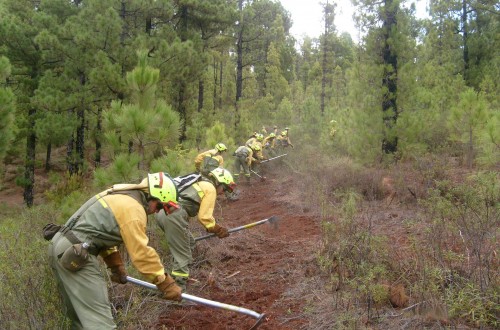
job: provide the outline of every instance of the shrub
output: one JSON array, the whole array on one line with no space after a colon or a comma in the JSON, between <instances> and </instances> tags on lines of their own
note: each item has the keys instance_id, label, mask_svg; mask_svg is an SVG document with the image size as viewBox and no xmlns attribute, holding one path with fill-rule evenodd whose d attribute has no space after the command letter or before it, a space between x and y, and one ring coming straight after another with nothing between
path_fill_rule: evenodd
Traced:
<instances>
[{"instance_id":1,"label":"shrub","mask_svg":"<svg viewBox=\"0 0 500 330\"><path fill-rule=\"evenodd\" d=\"M0 243L0 263L2 278L0 282L0 292L2 292L2 299L0 299L0 328L5 329L63 329L68 328L68 324L62 313L62 308L53 275L48 265L47 248L47 242L42 239L41 230L46 223L51 222L55 209L47 205L34 207L20 212L20 214L3 217L0 221L0 235L2 239Z\"/></svg>"}]
</instances>

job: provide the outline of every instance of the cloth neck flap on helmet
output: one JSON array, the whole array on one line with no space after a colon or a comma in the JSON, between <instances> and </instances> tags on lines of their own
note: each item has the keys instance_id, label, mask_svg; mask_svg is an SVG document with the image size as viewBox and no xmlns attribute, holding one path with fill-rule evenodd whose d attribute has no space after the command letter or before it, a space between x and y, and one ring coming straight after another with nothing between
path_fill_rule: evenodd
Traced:
<instances>
[{"instance_id":1,"label":"cloth neck flap on helmet","mask_svg":"<svg viewBox=\"0 0 500 330\"><path fill-rule=\"evenodd\" d=\"M193 184L201 180L202 179L202 175L198 173L192 173L190 174L173 178L174 183L177 187L179 193L180 193L189 187Z\"/></svg>"}]
</instances>

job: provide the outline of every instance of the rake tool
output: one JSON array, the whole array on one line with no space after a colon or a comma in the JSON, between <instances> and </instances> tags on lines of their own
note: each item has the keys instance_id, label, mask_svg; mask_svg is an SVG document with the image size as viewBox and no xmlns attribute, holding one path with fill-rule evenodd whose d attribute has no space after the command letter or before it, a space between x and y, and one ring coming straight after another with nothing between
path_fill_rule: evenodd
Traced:
<instances>
[{"instance_id":1,"label":"rake tool","mask_svg":"<svg viewBox=\"0 0 500 330\"><path fill-rule=\"evenodd\" d=\"M251 172L258 176L261 180L261 181L265 181L266 179L266 177L264 176L259 175L258 173L252 170L250 170Z\"/></svg>"},{"instance_id":2,"label":"rake tool","mask_svg":"<svg viewBox=\"0 0 500 330\"><path fill-rule=\"evenodd\" d=\"M243 314L256 318L257 319L256 323L249 329L252 330L257 329L265 318L265 313L260 314L254 311L245 308L214 301L192 295L183 293L181 295L183 299L211 307L216 308L228 310ZM157 290L156 285L134 278L130 276L127 276L127 281L134 284L150 289Z\"/></svg>"},{"instance_id":3,"label":"rake tool","mask_svg":"<svg viewBox=\"0 0 500 330\"><path fill-rule=\"evenodd\" d=\"M230 229L229 228L228 232L231 233L239 231L246 229L252 228L252 227L266 223L272 224L275 229L276 229L278 224L277 223L279 219L279 218L275 216L271 216L270 218L265 219L248 224ZM195 241L198 241L217 236L214 234L209 234L207 235L206 235L195 238Z\"/></svg>"},{"instance_id":4,"label":"rake tool","mask_svg":"<svg viewBox=\"0 0 500 330\"><path fill-rule=\"evenodd\" d=\"M261 161L261 163L267 162L273 160L287 155L286 152L285 154L279 155L275 157L274 157Z\"/></svg>"}]
</instances>

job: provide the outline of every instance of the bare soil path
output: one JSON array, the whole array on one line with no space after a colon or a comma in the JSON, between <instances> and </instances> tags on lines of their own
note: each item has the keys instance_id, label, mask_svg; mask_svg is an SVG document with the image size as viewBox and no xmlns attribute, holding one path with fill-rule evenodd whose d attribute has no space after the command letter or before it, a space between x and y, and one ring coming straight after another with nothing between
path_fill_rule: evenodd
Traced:
<instances>
[{"instance_id":1,"label":"bare soil path","mask_svg":"<svg viewBox=\"0 0 500 330\"><path fill-rule=\"evenodd\" d=\"M300 188L299 183L290 178L280 176L277 171L267 174L267 180L263 182L255 178L251 186L242 184L237 187L240 193L238 201L220 201L222 212L216 211L215 215L223 225L232 228L275 216L279 217L278 228L265 224L231 234L228 238L221 240L214 238L199 242L195 253L199 267L195 269L193 277L200 281L188 286L187 293L253 310L259 313L265 313L266 317L259 329L299 329L307 323L303 316L304 301L292 292L312 266L315 247L319 238L319 223L312 212L301 206L299 195ZM200 306L183 306L169 310L164 317L160 319L157 328L178 329L249 329L255 322L255 318L234 312ZM208 263L205 257L218 262Z\"/></svg>"}]
</instances>

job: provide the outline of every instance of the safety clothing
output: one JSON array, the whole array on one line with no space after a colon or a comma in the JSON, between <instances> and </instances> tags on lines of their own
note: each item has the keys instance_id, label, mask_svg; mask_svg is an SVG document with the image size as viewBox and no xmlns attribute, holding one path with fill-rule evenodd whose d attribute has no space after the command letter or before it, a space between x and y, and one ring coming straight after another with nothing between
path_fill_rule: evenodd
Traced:
<instances>
[{"instance_id":1,"label":"safety clothing","mask_svg":"<svg viewBox=\"0 0 500 330\"><path fill-rule=\"evenodd\" d=\"M256 139L258 141L262 141L264 138L263 134L257 134Z\"/></svg>"},{"instance_id":2,"label":"safety clothing","mask_svg":"<svg viewBox=\"0 0 500 330\"><path fill-rule=\"evenodd\" d=\"M236 158L235 164L234 176L236 180L238 179L240 174L244 173L245 177L247 178L247 182L251 181L250 180L250 167L252 163L254 153L253 149L247 146L241 146L236 149L234 155Z\"/></svg>"},{"instance_id":3,"label":"safety clothing","mask_svg":"<svg viewBox=\"0 0 500 330\"><path fill-rule=\"evenodd\" d=\"M252 137L245 142L245 146L249 147L256 143L257 142L257 138L256 137Z\"/></svg>"},{"instance_id":4,"label":"safety clothing","mask_svg":"<svg viewBox=\"0 0 500 330\"><path fill-rule=\"evenodd\" d=\"M114 251L107 256L103 257L104 261L111 272L111 276L110 277L112 281L118 283L123 284L127 283L127 273L122 259L119 252L115 248Z\"/></svg>"},{"instance_id":5,"label":"safety clothing","mask_svg":"<svg viewBox=\"0 0 500 330\"><path fill-rule=\"evenodd\" d=\"M164 298L169 300L176 301L181 301L182 299L182 291L181 289L170 276L166 275L164 280L159 283L156 284L157 288L164 294Z\"/></svg>"},{"instance_id":6,"label":"safety clothing","mask_svg":"<svg viewBox=\"0 0 500 330\"><path fill-rule=\"evenodd\" d=\"M202 178L202 180L194 183L179 193L179 203L181 208L168 215L160 211L156 216L157 222L164 233L173 259L172 264L171 275L179 285L184 286L190 276L189 267L193 260L192 255L192 251L195 246L195 241L189 229L189 217L193 217L197 216L199 222L209 231L217 225L213 213L216 201L217 192L213 182L206 178ZM233 179L224 176L225 179Z\"/></svg>"},{"instance_id":7,"label":"safety clothing","mask_svg":"<svg viewBox=\"0 0 500 330\"><path fill-rule=\"evenodd\" d=\"M207 230L210 233L214 233L217 237L221 239L229 236L229 234L228 229L217 224L215 226Z\"/></svg>"},{"instance_id":8,"label":"safety clothing","mask_svg":"<svg viewBox=\"0 0 500 330\"><path fill-rule=\"evenodd\" d=\"M59 260L63 252L73 245L68 236L61 231L56 233L52 239L48 248L49 263L55 275L61 295L66 306L67 316L72 320L72 328L91 329L116 329L112 315L107 290L107 284L101 273L98 255L109 259L119 280L123 275L117 256L108 257L116 251L116 247L123 243L128 252L133 265L142 276L149 282L163 280L165 271L159 256L153 248L149 246L149 240L146 233L147 215L150 211L147 197L151 197L149 193L149 182L158 185L157 190L152 189L163 202L170 201L171 195L165 187L171 187L171 179L166 175L157 175L150 176L140 184L127 184L115 185L110 189L97 194L80 207L66 223L63 227L71 232L72 236L80 241L90 243L88 261L79 271L72 272L63 267ZM126 187L135 189L125 191ZM159 183L162 177L164 182Z\"/></svg>"},{"instance_id":9,"label":"safety clothing","mask_svg":"<svg viewBox=\"0 0 500 330\"><path fill-rule=\"evenodd\" d=\"M223 143L219 143L215 145L215 149L220 152L223 152L227 150L227 148Z\"/></svg>"},{"instance_id":10,"label":"safety clothing","mask_svg":"<svg viewBox=\"0 0 500 330\"><path fill-rule=\"evenodd\" d=\"M236 185L230 172L226 169L220 168L216 168L210 172L210 176L214 178L216 181L216 185L221 184L224 186L224 190L229 192L233 191Z\"/></svg>"},{"instance_id":11,"label":"safety clothing","mask_svg":"<svg viewBox=\"0 0 500 330\"><path fill-rule=\"evenodd\" d=\"M287 133L283 131L281 135L276 138L276 143L278 147L280 147L285 148L289 146L293 148L294 148L293 144L291 143L289 137L285 134Z\"/></svg>"},{"instance_id":12,"label":"safety clothing","mask_svg":"<svg viewBox=\"0 0 500 330\"><path fill-rule=\"evenodd\" d=\"M163 172L148 174L148 180L149 192L150 196L159 199L163 206L163 207L167 213L170 208L178 208L177 201L177 192L176 187L173 181L167 174Z\"/></svg>"},{"instance_id":13,"label":"safety clothing","mask_svg":"<svg viewBox=\"0 0 500 330\"><path fill-rule=\"evenodd\" d=\"M264 139L262 143L264 147L265 148L269 149L270 148L274 148L275 146L276 139L276 135L273 133L270 134Z\"/></svg>"},{"instance_id":14,"label":"safety clothing","mask_svg":"<svg viewBox=\"0 0 500 330\"><path fill-rule=\"evenodd\" d=\"M197 155L195 159L195 167L198 172L202 172L202 174L206 175L212 170L217 167L223 167L224 162L223 158L218 149L211 149Z\"/></svg>"}]
</instances>

